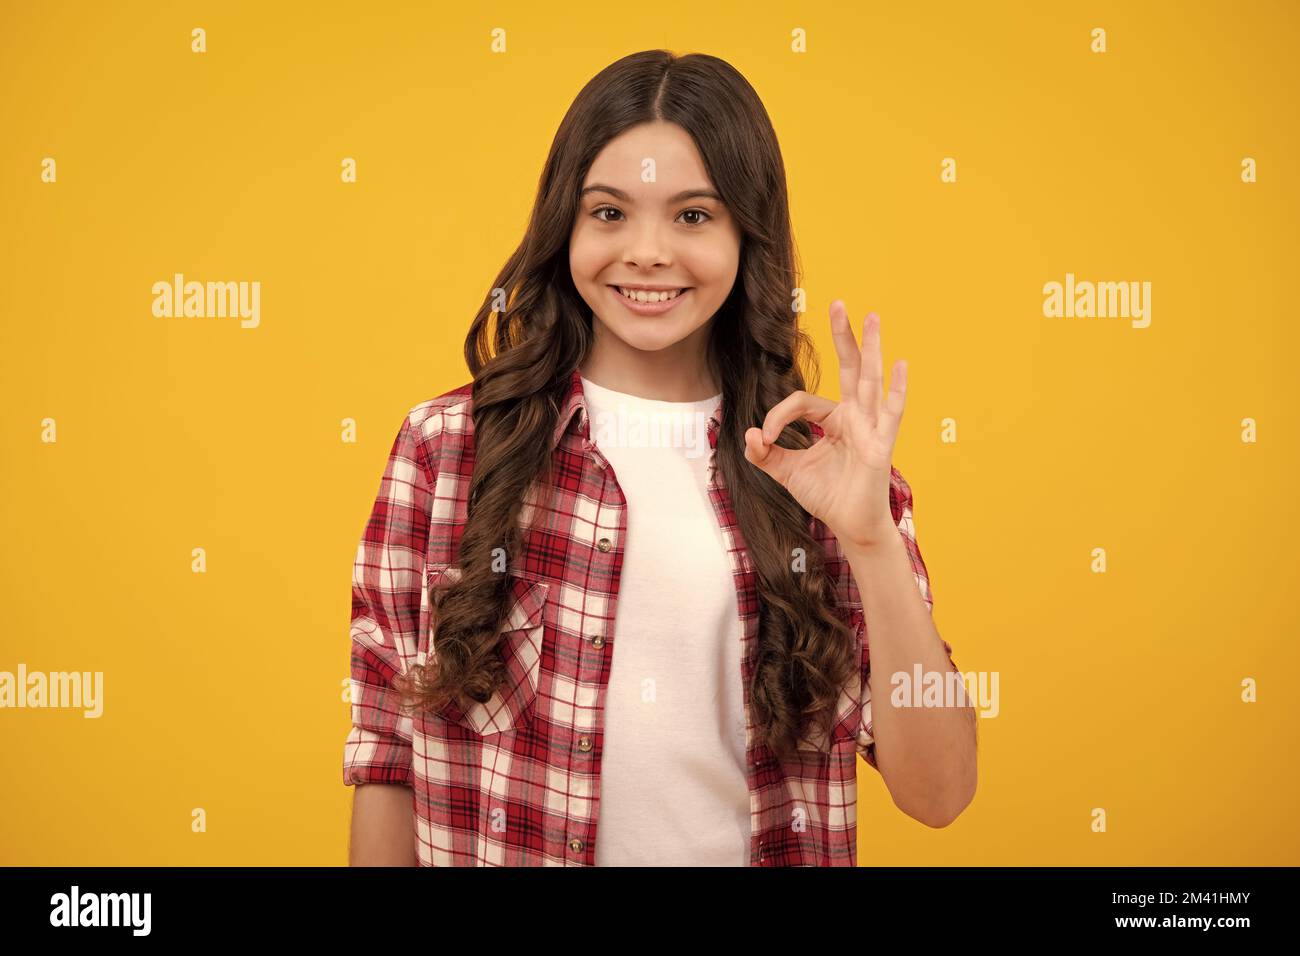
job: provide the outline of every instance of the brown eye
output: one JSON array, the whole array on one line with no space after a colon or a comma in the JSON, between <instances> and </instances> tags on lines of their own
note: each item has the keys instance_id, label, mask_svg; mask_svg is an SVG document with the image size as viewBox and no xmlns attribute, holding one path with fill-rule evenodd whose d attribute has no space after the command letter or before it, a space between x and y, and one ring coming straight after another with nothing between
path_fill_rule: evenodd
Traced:
<instances>
[{"instance_id":1,"label":"brown eye","mask_svg":"<svg viewBox=\"0 0 1300 956\"><path fill-rule=\"evenodd\" d=\"M683 212L681 215L686 216L684 215L696 214L705 217L704 221L696 222L689 222L688 225L701 225L712 218L706 211L699 209L691 209Z\"/></svg>"},{"instance_id":2,"label":"brown eye","mask_svg":"<svg viewBox=\"0 0 1300 956\"><path fill-rule=\"evenodd\" d=\"M602 217L602 213L607 212L615 212L621 214L621 212L614 207L606 206L598 208L592 212L592 216L596 217L600 222L611 222L616 221Z\"/></svg>"}]
</instances>

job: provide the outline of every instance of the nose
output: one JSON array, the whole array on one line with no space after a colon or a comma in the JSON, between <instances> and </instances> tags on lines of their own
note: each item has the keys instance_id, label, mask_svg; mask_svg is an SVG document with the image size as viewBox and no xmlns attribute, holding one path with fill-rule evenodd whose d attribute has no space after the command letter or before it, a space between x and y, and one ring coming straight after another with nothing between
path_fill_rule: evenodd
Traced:
<instances>
[{"instance_id":1,"label":"nose","mask_svg":"<svg viewBox=\"0 0 1300 956\"><path fill-rule=\"evenodd\" d=\"M628 243L624 253L624 265L647 268L657 265L671 265L671 251L667 240L663 233L663 225L652 217L646 217L638 227L628 231Z\"/></svg>"}]
</instances>

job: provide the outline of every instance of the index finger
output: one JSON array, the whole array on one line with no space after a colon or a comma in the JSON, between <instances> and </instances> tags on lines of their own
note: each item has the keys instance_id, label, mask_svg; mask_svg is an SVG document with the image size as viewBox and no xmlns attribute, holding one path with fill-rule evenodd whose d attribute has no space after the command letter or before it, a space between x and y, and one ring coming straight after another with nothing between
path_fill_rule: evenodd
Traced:
<instances>
[{"instance_id":1,"label":"index finger","mask_svg":"<svg viewBox=\"0 0 1300 956\"><path fill-rule=\"evenodd\" d=\"M764 441L771 445L789 423L800 417L816 422L822 421L836 406L836 402L801 390L793 392L770 409L764 419L762 430Z\"/></svg>"}]
</instances>

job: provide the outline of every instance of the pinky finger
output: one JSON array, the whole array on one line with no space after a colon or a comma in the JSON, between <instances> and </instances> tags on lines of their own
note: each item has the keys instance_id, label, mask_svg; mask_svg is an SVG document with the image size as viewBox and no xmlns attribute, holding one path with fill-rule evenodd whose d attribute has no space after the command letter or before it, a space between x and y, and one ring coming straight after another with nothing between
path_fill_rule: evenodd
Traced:
<instances>
[{"instance_id":1,"label":"pinky finger","mask_svg":"<svg viewBox=\"0 0 1300 956\"><path fill-rule=\"evenodd\" d=\"M894 363L890 375L890 387L885 399L882 417L885 426L892 440L896 439L905 407L905 403L907 384L906 361L901 359Z\"/></svg>"}]
</instances>

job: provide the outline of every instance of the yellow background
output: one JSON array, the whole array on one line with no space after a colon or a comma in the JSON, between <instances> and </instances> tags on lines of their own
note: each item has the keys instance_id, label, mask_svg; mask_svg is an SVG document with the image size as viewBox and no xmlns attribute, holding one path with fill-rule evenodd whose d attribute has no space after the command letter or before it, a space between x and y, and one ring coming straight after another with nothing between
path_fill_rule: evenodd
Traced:
<instances>
[{"instance_id":1,"label":"yellow background","mask_svg":"<svg viewBox=\"0 0 1300 956\"><path fill-rule=\"evenodd\" d=\"M843 296L856 325L870 308L881 313L886 362L909 360L909 401L894 461L914 488L918 538L933 578L936 620L962 669L999 672L1001 714L980 724L980 791L953 827L932 831L895 810L877 773L860 763L860 864L1299 864L1296 813L1296 337L1297 3L753 4L539 5L40 2L4 4L0 26L3 351L3 627L0 669L105 671L103 718L56 710L1 710L0 864L344 864L351 793L342 783L351 563L400 419L415 404L469 380L460 352L465 328L525 226L543 159L558 122L583 83L615 58L647 47L716 54L735 64L763 97L782 143L825 395L837 396L826 306ZM178 272L198 281L261 281L262 321L152 317L152 284ZM1152 321L1044 318L1042 286L1070 272L1083 280L1152 282ZM359 182L340 182L342 158L357 158ZM191 548L207 549L208 573L191 573ZM1092 28L1107 29L1108 53L1090 52ZM958 182L940 183L940 160L957 160ZM58 444L39 441L43 418L57 420ZM340 422L357 419L360 442L341 442ZM1107 549L1108 573L1089 570L1094 547ZM190 52L193 27L206 28L208 52ZM57 160L57 184L39 181L44 157ZM492 28L507 30L507 53L490 52ZM1258 443L1240 441L1244 417L1258 421ZM1245 156L1258 161L1258 183L1240 181ZM1258 680L1258 703L1240 701L1245 677ZM807 30L808 52L790 52L793 28ZM207 832L190 832L194 807L207 810ZM958 442L941 442L943 419L957 421ZM1096 807L1107 811L1107 833L1090 829Z\"/></svg>"}]
</instances>

